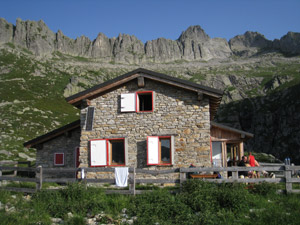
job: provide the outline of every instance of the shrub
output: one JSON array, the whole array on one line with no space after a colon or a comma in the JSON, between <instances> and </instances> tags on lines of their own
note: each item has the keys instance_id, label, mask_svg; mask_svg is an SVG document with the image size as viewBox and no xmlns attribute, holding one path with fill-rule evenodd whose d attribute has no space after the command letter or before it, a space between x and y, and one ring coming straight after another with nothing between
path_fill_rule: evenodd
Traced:
<instances>
[{"instance_id":1,"label":"shrub","mask_svg":"<svg viewBox=\"0 0 300 225\"><path fill-rule=\"evenodd\" d=\"M167 224L181 224L179 225L188 224L193 224L193 221L195 221L195 216L190 208L180 201L176 196L171 194L165 190L156 190L154 191L139 195L132 199L131 203L128 210L130 215L138 217L136 224L146 224L144 225L159 223L160 225Z\"/></svg>"},{"instance_id":2,"label":"shrub","mask_svg":"<svg viewBox=\"0 0 300 225\"><path fill-rule=\"evenodd\" d=\"M272 195L275 194L276 190L276 186L275 184L263 182L264 183L253 184L251 188L248 189L250 193L266 196L268 195Z\"/></svg>"},{"instance_id":3,"label":"shrub","mask_svg":"<svg viewBox=\"0 0 300 225\"><path fill-rule=\"evenodd\" d=\"M239 212L244 209L247 208L247 205L250 201L249 194L245 188L245 185L241 184L234 183L230 183L226 184L227 183L222 183L222 184L218 186L216 193L216 197L218 205L221 208L230 209L228 210Z\"/></svg>"},{"instance_id":4,"label":"shrub","mask_svg":"<svg viewBox=\"0 0 300 225\"><path fill-rule=\"evenodd\" d=\"M243 185L237 184L218 184L206 182L199 180L189 180L182 185L182 191L180 195L181 201L183 202L191 208L197 216L197 224L218 224L217 220L224 225L224 220L235 217L238 217L238 213L236 213L246 209L249 202L249 193L245 189Z\"/></svg>"},{"instance_id":5,"label":"shrub","mask_svg":"<svg viewBox=\"0 0 300 225\"><path fill-rule=\"evenodd\" d=\"M75 213L81 215L91 212L100 211L104 209L106 205L105 196L101 189L92 188L88 190L85 190L84 186L80 184L70 184L66 189L62 189L57 191L48 191L44 190L36 194L33 198L33 205L48 212L51 216L56 217L61 217L69 212Z\"/></svg>"}]
</instances>

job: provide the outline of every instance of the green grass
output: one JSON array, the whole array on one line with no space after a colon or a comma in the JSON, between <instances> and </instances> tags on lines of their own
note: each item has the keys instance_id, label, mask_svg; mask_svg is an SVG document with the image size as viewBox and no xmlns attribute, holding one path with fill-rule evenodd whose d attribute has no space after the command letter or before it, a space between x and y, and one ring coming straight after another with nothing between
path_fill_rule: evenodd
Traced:
<instances>
[{"instance_id":1,"label":"green grass","mask_svg":"<svg viewBox=\"0 0 300 225\"><path fill-rule=\"evenodd\" d=\"M8 159L13 160L23 160L17 156L19 152L23 152L23 148L22 144L26 141L41 135L75 120L78 119L78 110L67 103L63 97L63 91L69 80L72 75L52 68L51 62L38 62L33 60L22 54L18 56L3 49L0 52L0 66L8 67L7 73L1 75L1 79L0 92L1 102L7 102L6 106L0 108L1 112L1 131L8 136L1 139L0 148L11 152L11 156L0 155L0 160ZM48 76L34 76L35 71L41 68ZM27 153L34 158L35 150L31 149Z\"/></svg>"},{"instance_id":2,"label":"green grass","mask_svg":"<svg viewBox=\"0 0 300 225\"><path fill-rule=\"evenodd\" d=\"M80 184L76 184L68 185L67 188L55 191L48 191L44 190L32 195L31 200L26 200L21 193L12 193L2 190L0 192L0 202L6 205L10 208L15 207L16 211L9 213L5 212L4 209L0 210L0 220L2 224L51 224L51 217L63 218L65 224L85 224L85 218L87 214L92 215L103 213L106 215L101 219L101 223L105 223L122 224L120 217L122 213L122 209L127 208L126 214L130 217L136 216L137 219L134 224L153 224L157 223L165 225L204 224L253 224L253 220L257 224L300 224L299 220L300 208L300 195L291 194L287 195L279 195L275 193L278 185L274 184L256 184L246 189L247 185L243 184L219 184L207 183L200 180L190 180L184 183L180 192L176 194L171 194L167 189L163 188L135 196L119 195L105 195L103 189L90 187L86 188ZM66 215L71 212L75 217L70 218Z\"/></svg>"}]
</instances>

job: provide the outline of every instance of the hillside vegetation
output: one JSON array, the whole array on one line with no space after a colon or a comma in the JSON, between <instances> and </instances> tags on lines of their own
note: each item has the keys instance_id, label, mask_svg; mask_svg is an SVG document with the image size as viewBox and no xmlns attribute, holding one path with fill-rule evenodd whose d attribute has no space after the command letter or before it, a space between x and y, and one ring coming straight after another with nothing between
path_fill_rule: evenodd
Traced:
<instances>
[{"instance_id":1,"label":"hillside vegetation","mask_svg":"<svg viewBox=\"0 0 300 225\"><path fill-rule=\"evenodd\" d=\"M290 33L276 41L268 41L260 33L250 32L235 37L228 42L210 39L199 26L189 28L181 34L176 43L185 46L185 53L180 50L177 55L169 49L174 43L160 39L149 42L147 50L142 58L138 61L136 42L134 38L124 35L110 41L115 43L114 48L107 46L97 50L97 45L79 45L79 39L73 40L57 33L56 37L43 22L17 21L16 28L1 18L0 23L0 33L4 34L0 39L0 160L34 160L34 149L23 149L22 144L27 141L71 122L79 118L79 110L66 103L64 98L115 77L141 67L216 88L224 91L224 96L215 121L255 134L253 138L246 143L246 150L270 153L281 159L289 156L293 162L299 164L300 132L300 105L299 90L300 80L299 33ZM197 43L201 51L197 52L190 43ZM217 43L227 46L225 54ZM107 52L109 48L109 57L97 54ZM95 40L106 40L102 34ZM80 53L86 46L86 54ZM134 51L128 47L130 42ZM181 55L190 51L190 55ZM71 46L78 46L72 50ZM26 33L28 39L24 39ZM176 57L170 57L174 53ZM15 33L11 32L15 28Z\"/></svg>"}]
</instances>

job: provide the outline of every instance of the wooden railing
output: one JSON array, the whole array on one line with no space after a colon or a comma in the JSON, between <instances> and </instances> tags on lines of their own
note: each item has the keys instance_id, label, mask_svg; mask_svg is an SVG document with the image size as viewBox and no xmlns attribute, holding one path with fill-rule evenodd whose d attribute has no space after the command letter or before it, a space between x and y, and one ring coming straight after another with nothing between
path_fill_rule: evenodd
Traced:
<instances>
[{"instance_id":1,"label":"wooden railing","mask_svg":"<svg viewBox=\"0 0 300 225\"><path fill-rule=\"evenodd\" d=\"M129 186L129 190L116 189L118 190L107 190L106 193L111 194L111 193L132 194L139 194L143 192L142 190L136 190L136 184L164 184L166 183L181 184L188 179L187 173L197 173L212 174L214 171L223 174L230 171L232 174L231 178L211 179L204 179L209 182L225 183L258 183L262 182L273 183L285 183L285 191L288 193L300 193L300 189L293 189L293 183L300 183L300 178L296 178L292 177L294 171L300 170L300 166L290 166L276 165L278 166L244 167L230 167L224 168L218 167L180 168L162 170L150 170L134 168L129 168L129 176L128 180ZM16 188L10 187L8 190L28 192L33 192L41 190L44 182L66 183L81 182L85 184L96 183L115 184L115 179L93 179L87 178L86 174L93 172L94 173L101 172L114 173L114 168L56 168L43 168L40 166L36 168L10 167L0 166L0 186L2 181L33 182L36 184L35 189L21 188ZM271 178L250 178L242 179L238 177L238 171L251 171L253 170L260 172L266 171L269 172L273 172L278 175L279 173L281 177ZM36 178L20 177L16 176L14 177L1 175L3 170L5 170L36 172ZM165 174L177 174L177 179L146 179L138 178L137 174L146 174L154 176ZM67 172L74 174L74 178L51 178L44 176L53 173L58 174ZM85 174L84 178L76 179L75 175L78 171L81 175Z\"/></svg>"}]
</instances>

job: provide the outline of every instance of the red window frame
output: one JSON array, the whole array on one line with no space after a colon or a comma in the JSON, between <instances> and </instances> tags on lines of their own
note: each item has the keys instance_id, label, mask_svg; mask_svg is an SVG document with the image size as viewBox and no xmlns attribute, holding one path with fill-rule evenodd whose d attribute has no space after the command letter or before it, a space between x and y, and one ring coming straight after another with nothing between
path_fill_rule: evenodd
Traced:
<instances>
[{"instance_id":1,"label":"red window frame","mask_svg":"<svg viewBox=\"0 0 300 225\"><path fill-rule=\"evenodd\" d=\"M136 92L136 112L153 112L154 108L154 100L153 91L138 91L140 92ZM147 94L150 93L152 98L152 109L150 110L146 110L140 111L139 109L140 103L138 97L139 99L139 95Z\"/></svg>"},{"instance_id":2,"label":"red window frame","mask_svg":"<svg viewBox=\"0 0 300 225\"><path fill-rule=\"evenodd\" d=\"M173 161L172 163L172 140L171 136L148 136L147 139L147 165L151 166L152 165L156 165L167 166L172 165ZM148 153L149 149L148 142L148 137L158 137L158 152L159 150L158 155L158 163L156 164L148 163ZM160 139L169 139L170 141L170 163L162 163L161 158L161 152Z\"/></svg>"},{"instance_id":3,"label":"red window frame","mask_svg":"<svg viewBox=\"0 0 300 225\"><path fill-rule=\"evenodd\" d=\"M54 153L54 166L64 166L64 153ZM60 157L58 160L57 156L62 156L62 160ZM59 159L61 163L56 162L58 161Z\"/></svg>"},{"instance_id":4,"label":"red window frame","mask_svg":"<svg viewBox=\"0 0 300 225\"><path fill-rule=\"evenodd\" d=\"M125 146L125 138L109 138L105 139L106 138L102 139L91 139L90 142L92 141L101 140L105 140L106 142L106 165L105 165L92 166L90 161L90 167L110 167L125 166L126 164L126 158L125 153L126 155ZM111 141L116 141L119 140L123 140L124 148L124 164L111 164L110 160L109 143ZM89 157L91 160L91 144L90 147L90 152L89 150L90 157Z\"/></svg>"}]
</instances>

